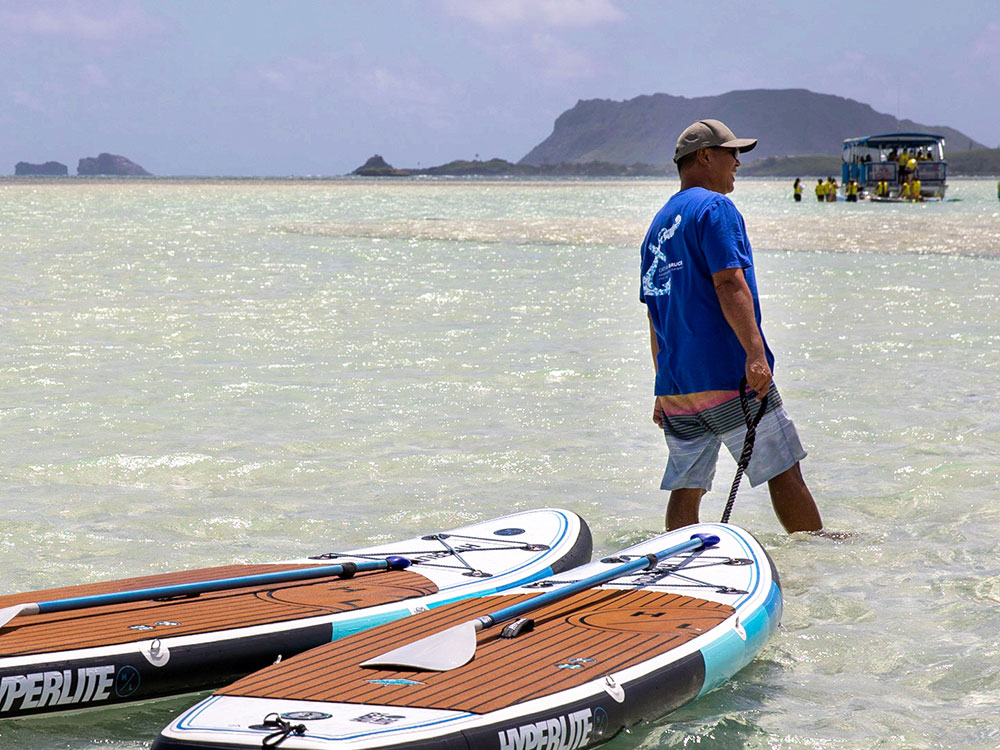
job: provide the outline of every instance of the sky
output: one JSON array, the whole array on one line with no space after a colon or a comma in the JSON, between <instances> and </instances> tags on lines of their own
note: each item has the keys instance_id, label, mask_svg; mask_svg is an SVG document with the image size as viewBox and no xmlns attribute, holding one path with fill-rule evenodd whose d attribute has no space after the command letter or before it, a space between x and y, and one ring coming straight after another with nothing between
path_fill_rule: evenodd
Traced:
<instances>
[{"instance_id":1,"label":"sky","mask_svg":"<svg viewBox=\"0 0 1000 750\"><path fill-rule=\"evenodd\" d=\"M856 99L881 112L927 124L952 126L988 146L1000 146L1000 2L996 0L839 0L825 3L799 0L475 0L0 0L0 175L13 173L15 162L62 161L74 175L79 158L105 152L126 156L155 174L177 176L329 176L349 173L376 152L396 167L432 166L456 159L499 158L516 161L551 134L556 117L582 99L624 100L657 92L693 98L752 88L799 88Z\"/></svg>"}]
</instances>

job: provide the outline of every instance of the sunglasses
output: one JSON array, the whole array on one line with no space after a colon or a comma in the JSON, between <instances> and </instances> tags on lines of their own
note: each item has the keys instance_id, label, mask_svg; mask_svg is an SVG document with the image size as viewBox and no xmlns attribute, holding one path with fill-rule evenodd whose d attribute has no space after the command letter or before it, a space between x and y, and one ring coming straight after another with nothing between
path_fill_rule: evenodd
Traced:
<instances>
[{"instance_id":1,"label":"sunglasses","mask_svg":"<svg viewBox=\"0 0 1000 750\"><path fill-rule=\"evenodd\" d=\"M721 150L727 152L732 156L734 160L739 160L739 149L737 148L717 146L712 148L716 150Z\"/></svg>"}]
</instances>

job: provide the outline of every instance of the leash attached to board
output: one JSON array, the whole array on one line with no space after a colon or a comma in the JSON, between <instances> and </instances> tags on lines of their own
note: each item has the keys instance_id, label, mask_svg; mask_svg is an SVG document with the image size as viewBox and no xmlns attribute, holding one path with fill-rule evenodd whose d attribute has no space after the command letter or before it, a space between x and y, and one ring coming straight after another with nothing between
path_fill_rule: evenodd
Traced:
<instances>
[{"instance_id":1,"label":"leash attached to board","mask_svg":"<svg viewBox=\"0 0 1000 750\"><path fill-rule=\"evenodd\" d=\"M735 502L736 497L743 474L749 464L753 451L756 433L756 429L766 410L768 398L766 393L760 401L755 417L750 416L749 402L747 395L747 381L745 376L740 380L739 393L740 402L747 428L742 452L737 464L737 469L726 506L720 522L728 525Z\"/></svg>"}]
</instances>

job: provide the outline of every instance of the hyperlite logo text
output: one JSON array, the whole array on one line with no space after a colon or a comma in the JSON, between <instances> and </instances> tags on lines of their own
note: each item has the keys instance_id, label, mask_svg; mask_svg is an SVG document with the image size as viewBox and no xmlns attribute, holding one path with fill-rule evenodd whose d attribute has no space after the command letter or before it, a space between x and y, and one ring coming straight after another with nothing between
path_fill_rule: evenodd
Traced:
<instances>
[{"instance_id":1,"label":"hyperlite logo text","mask_svg":"<svg viewBox=\"0 0 1000 750\"><path fill-rule=\"evenodd\" d=\"M4 676L0 682L0 713L53 706L60 706L107 700L114 685L115 666L102 666L81 668L74 670L49 671L20 675Z\"/></svg>"},{"instance_id":2,"label":"hyperlite logo text","mask_svg":"<svg viewBox=\"0 0 1000 750\"><path fill-rule=\"evenodd\" d=\"M500 750L574 750L584 745L589 738L593 729L593 722L590 709L586 709L556 718L545 720L498 732Z\"/></svg>"}]
</instances>

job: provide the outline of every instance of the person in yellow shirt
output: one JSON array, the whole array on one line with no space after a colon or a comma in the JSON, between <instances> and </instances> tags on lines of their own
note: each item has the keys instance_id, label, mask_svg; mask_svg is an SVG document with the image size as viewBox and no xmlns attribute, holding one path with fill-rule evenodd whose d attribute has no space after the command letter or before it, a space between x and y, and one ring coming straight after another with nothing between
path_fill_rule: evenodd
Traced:
<instances>
[{"instance_id":1,"label":"person in yellow shirt","mask_svg":"<svg viewBox=\"0 0 1000 750\"><path fill-rule=\"evenodd\" d=\"M817 180L817 184L815 188L815 193L816 197L819 202L824 202L826 198L826 188L824 183L821 178ZM998 185L998 197L1000 197L1000 185Z\"/></svg>"},{"instance_id":2,"label":"person in yellow shirt","mask_svg":"<svg viewBox=\"0 0 1000 750\"><path fill-rule=\"evenodd\" d=\"M901 151L897 159L898 173L898 179L901 187L909 178L908 166L910 155L905 151Z\"/></svg>"},{"instance_id":3,"label":"person in yellow shirt","mask_svg":"<svg viewBox=\"0 0 1000 750\"><path fill-rule=\"evenodd\" d=\"M825 188L826 190L826 202L836 202L838 185L832 176L829 177Z\"/></svg>"},{"instance_id":4,"label":"person in yellow shirt","mask_svg":"<svg viewBox=\"0 0 1000 750\"><path fill-rule=\"evenodd\" d=\"M800 178L796 178L793 185L793 196L795 202L801 202L802 198L803 189Z\"/></svg>"},{"instance_id":5,"label":"person in yellow shirt","mask_svg":"<svg viewBox=\"0 0 1000 750\"><path fill-rule=\"evenodd\" d=\"M846 196L846 200L850 202L857 202L860 186L854 178L851 178L845 187Z\"/></svg>"},{"instance_id":6,"label":"person in yellow shirt","mask_svg":"<svg viewBox=\"0 0 1000 750\"><path fill-rule=\"evenodd\" d=\"M915 176L911 179L909 195L911 201L922 201L923 199L921 192L921 181Z\"/></svg>"},{"instance_id":7,"label":"person in yellow shirt","mask_svg":"<svg viewBox=\"0 0 1000 750\"><path fill-rule=\"evenodd\" d=\"M901 198L908 200L910 196L910 183L911 182L907 181L902 183L899 196Z\"/></svg>"}]
</instances>

